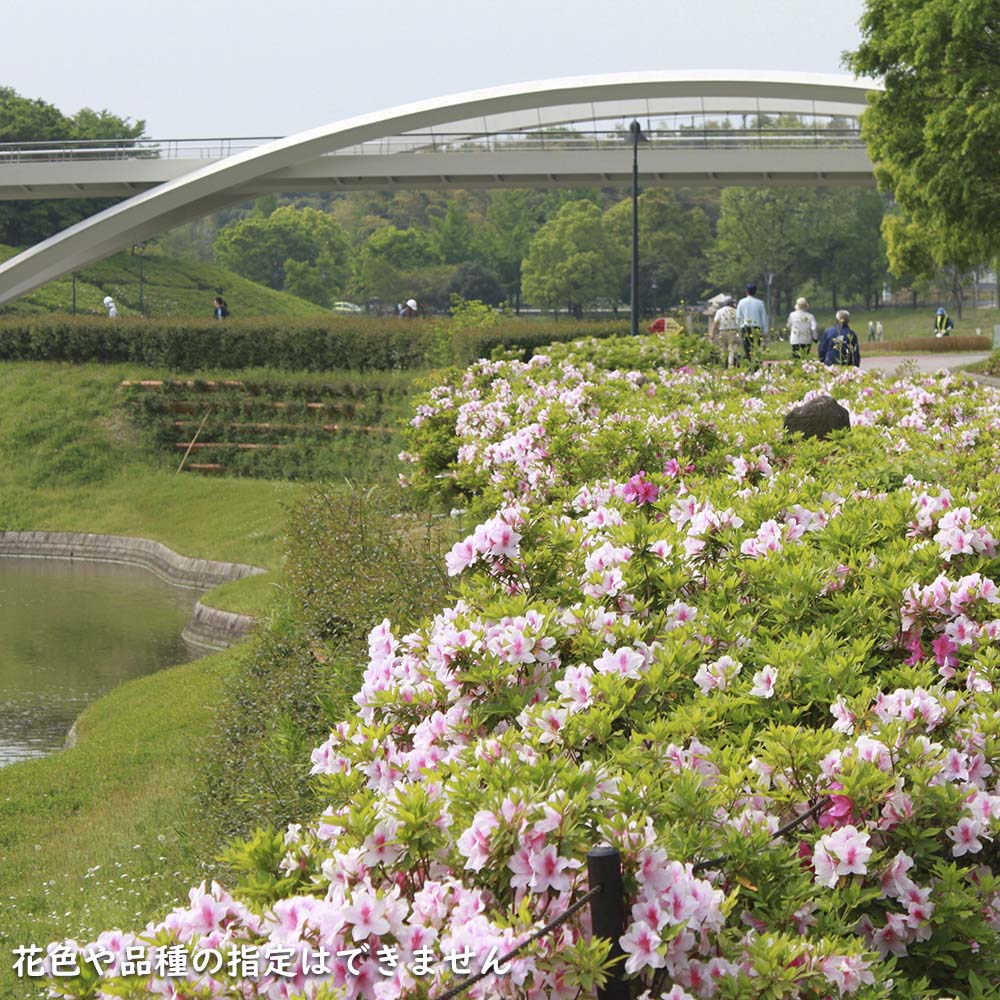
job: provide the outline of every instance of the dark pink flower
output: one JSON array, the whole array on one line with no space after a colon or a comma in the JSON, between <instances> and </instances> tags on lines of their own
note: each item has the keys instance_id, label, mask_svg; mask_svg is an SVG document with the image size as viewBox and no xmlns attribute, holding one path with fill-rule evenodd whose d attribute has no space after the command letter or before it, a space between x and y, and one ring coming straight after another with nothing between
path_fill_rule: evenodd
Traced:
<instances>
[{"instance_id":1,"label":"dark pink flower","mask_svg":"<svg viewBox=\"0 0 1000 1000\"><path fill-rule=\"evenodd\" d=\"M625 500L640 506L646 504L655 502L659 495L659 487L645 478L645 471L641 470L626 483L623 490L623 496Z\"/></svg>"}]
</instances>

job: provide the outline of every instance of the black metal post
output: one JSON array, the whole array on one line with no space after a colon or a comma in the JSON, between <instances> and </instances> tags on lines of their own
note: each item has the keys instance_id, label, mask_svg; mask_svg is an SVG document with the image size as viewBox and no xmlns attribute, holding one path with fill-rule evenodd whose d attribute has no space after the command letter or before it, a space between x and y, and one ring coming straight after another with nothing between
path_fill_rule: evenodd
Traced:
<instances>
[{"instance_id":1,"label":"black metal post","mask_svg":"<svg viewBox=\"0 0 1000 1000\"><path fill-rule=\"evenodd\" d=\"M76 316L76 272L72 272L72 315Z\"/></svg>"},{"instance_id":2,"label":"black metal post","mask_svg":"<svg viewBox=\"0 0 1000 1000\"><path fill-rule=\"evenodd\" d=\"M139 283L138 306L141 315L144 310L144 245L140 244L137 248L139 259Z\"/></svg>"},{"instance_id":3,"label":"black metal post","mask_svg":"<svg viewBox=\"0 0 1000 1000\"><path fill-rule=\"evenodd\" d=\"M598 1000L630 1000L630 991L624 977L624 953L619 944L619 938L624 934L626 918L620 851L611 847L599 847L588 851L587 858L590 889L600 885L601 891L591 902L591 917L593 937L609 939L613 943L608 957L619 960L609 973L604 987L598 990Z\"/></svg>"},{"instance_id":4,"label":"black metal post","mask_svg":"<svg viewBox=\"0 0 1000 1000\"><path fill-rule=\"evenodd\" d=\"M632 236L630 297L631 305L631 334L636 337L639 331L638 318L638 166L637 161L638 149L641 133L641 128L637 120L633 120L630 125L633 142L632 189Z\"/></svg>"}]
</instances>

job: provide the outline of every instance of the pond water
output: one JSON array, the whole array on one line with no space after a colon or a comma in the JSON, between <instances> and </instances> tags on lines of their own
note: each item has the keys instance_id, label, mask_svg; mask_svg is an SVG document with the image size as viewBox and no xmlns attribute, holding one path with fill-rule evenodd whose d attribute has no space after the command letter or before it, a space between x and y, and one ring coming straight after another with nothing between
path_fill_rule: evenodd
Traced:
<instances>
[{"instance_id":1,"label":"pond water","mask_svg":"<svg viewBox=\"0 0 1000 1000\"><path fill-rule=\"evenodd\" d=\"M180 635L197 598L197 592L172 586L140 567L46 559L0 558L0 766L60 749L75 719L87 705L124 681L195 658L202 652L186 644Z\"/></svg>"}]
</instances>

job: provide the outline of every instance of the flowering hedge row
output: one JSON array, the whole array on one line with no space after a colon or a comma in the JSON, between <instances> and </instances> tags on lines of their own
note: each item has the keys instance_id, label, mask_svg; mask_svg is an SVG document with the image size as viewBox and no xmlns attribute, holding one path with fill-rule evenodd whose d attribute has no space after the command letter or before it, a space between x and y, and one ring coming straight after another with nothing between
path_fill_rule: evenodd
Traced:
<instances>
[{"instance_id":1,"label":"flowering hedge row","mask_svg":"<svg viewBox=\"0 0 1000 1000\"><path fill-rule=\"evenodd\" d=\"M190 902L138 934L109 932L98 941L111 971L55 981L59 996L435 998L459 978L457 956L478 969L563 911L587 889L584 856L593 845L611 843L623 852L630 921L620 941L634 994L648 1000L995 996L1000 982L1000 860L995 839L1000 819L1000 596L998 588L1000 396L945 374L912 379L802 365L747 374L655 368L655 347L634 344L646 370L602 367L599 346L583 346L520 362L482 362L424 396L413 422L408 454L413 482L426 490L457 489L491 509L446 560L457 585L455 602L410 635L398 635L388 619L373 631L356 716L340 723L311 759L329 805L321 816L233 848L229 858L245 875L234 896L214 885L191 890ZM466 994L473 997L590 998L606 967L609 943L591 940L585 911ZM329 976L294 958L291 975L208 972L114 978L129 950L154 948L326 949L333 957ZM791 405L828 392L850 411L852 428L825 441L785 437L780 420Z\"/></svg>"}]
</instances>

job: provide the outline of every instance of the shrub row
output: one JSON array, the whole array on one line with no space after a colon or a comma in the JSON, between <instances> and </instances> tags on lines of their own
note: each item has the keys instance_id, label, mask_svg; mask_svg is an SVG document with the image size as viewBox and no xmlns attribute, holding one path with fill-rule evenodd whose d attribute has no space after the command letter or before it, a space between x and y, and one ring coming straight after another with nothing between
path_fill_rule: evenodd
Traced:
<instances>
[{"instance_id":1,"label":"shrub row","mask_svg":"<svg viewBox=\"0 0 1000 1000\"><path fill-rule=\"evenodd\" d=\"M315 809L315 789L309 778L309 749L327 736L331 723L350 711L351 697L360 682L369 630L387 615L414 625L442 604L447 587L442 556L456 536L457 522L410 513L399 516L406 500L392 484L383 486L329 486L314 491L290 511L285 581L237 676L232 679L217 716L215 738L202 750L203 775L195 794L203 820L204 853L211 855L234 835L247 835L259 824L281 828Z\"/></svg>"},{"instance_id":2,"label":"shrub row","mask_svg":"<svg viewBox=\"0 0 1000 1000\"><path fill-rule=\"evenodd\" d=\"M867 343L861 338L861 351L875 357L884 350L940 353L960 351L981 351L989 349L989 339L971 333L940 338L925 336L908 337L890 340L880 343Z\"/></svg>"},{"instance_id":3,"label":"shrub row","mask_svg":"<svg viewBox=\"0 0 1000 1000\"><path fill-rule=\"evenodd\" d=\"M373 371L402 370L425 367L441 348L435 321L402 322L396 319L360 317L323 317L319 319L268 319L219 322L191 320L78 318L52 315L12 319L0 323L0 360L21 360L114 363L128 362L185 371L266 367L284 371L319 371L336 370ZM497 347L518 350L528 358L539 346L555 340L569 340L584 335L601 337L623 332L622 323L563 321L534 321L510 318L490 330L467 330L453 335L454 360L461 364L489 354Z\"/></svg>"},{"instance_id":4,"label":"shrub row","mask_svg":"<svg viewBox=\"0 0 1000 1000\"><path fill-rule=\"evenodd\" d=\"M374 320L259 320L221 323L209 321L75 319L62 317L47 317L7 322L0 326L0 359L112 363L129 362L184 371L211 369L269 367L284 371L355 370L394 370L422 367L431 339L430 331L419 324L405 324Z\"/></svg>"}]
</instances>

